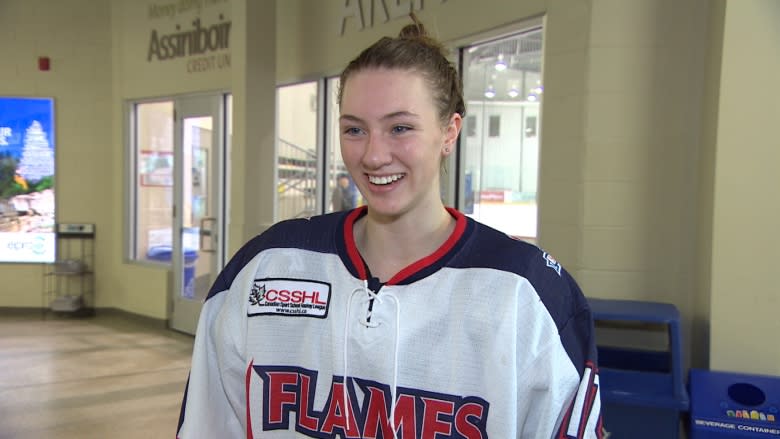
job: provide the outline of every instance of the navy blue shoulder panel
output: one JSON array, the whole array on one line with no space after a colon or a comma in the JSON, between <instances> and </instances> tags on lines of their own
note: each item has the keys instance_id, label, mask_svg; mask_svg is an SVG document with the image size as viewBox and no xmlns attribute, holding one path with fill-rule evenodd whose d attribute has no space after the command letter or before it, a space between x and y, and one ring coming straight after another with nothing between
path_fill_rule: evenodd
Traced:
<instances>
[{"instance_id":1,"label":"navy blue shoulder panel","mask_svg":"<svg viewBox=\"0 0 780 439\"><path fill-rule=\"evenodd\" d=\"M219 293L228 289L239 272L258 254L264 250L275 248L296 248L326 253L336 253L335 237L340 224L342 224L347 212L338 212L330 214L316 216L309 219L299 219L285 220L277 223L261 234L248 241L231 259L216 279L208 294L207 300Z\"/></svg>"},{"instance_id":2,"label":"navy blue shoulder panel","mask_svg":"<svg viewBox=\"0 0 780 439\"><path fill-rule=\"evenodd\" d=\"M451 266L463 268L476 267L491 268L516 274L528 280L536 291L539 297L558 328L562 343L580 374L587 361L595 361L595 347L592 342L593 332L593 324L588 302L574 279L553 257L536 246L529 243L513 239L504 233L477 222L474 232L469 237L460 254L451 262Z\"/></svg>"}]
</instances>

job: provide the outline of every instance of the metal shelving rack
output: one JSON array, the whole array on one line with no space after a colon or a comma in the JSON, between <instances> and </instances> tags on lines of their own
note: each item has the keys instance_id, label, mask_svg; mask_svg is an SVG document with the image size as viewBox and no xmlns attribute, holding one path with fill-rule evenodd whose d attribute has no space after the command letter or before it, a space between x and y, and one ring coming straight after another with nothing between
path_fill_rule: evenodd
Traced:
<instances>
[{"instance_id":1,"label":"metal shelving rack","mask_svg":"<svg viewBox=\"0 0 780 439\"><path fill-rule=\"evenodd\" d=\"M58 313L65 313L75 315L92 315L94 311L94 253L95 225L91 224L57 223L56 228L56 234L57 256L55 262L45 266L44 281L43 308Z\"/></svg>"}]
</instances>

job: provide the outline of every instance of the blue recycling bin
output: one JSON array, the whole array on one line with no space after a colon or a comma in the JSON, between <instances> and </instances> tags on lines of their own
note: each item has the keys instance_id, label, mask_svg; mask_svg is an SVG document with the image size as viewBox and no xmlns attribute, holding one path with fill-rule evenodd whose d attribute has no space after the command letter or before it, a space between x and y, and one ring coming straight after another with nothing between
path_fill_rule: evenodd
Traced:
<instances>
[{"instance_id":1,"label":"blue recycling bin","mask_svg":"<svg viewBox=\"0 0 780 439\"><path fill-rule=\"evenodd\" d=\"M198 251L194 249L185 249L184 256L184 265L183 282L184 288L182 294L185 298L193 299L195 296L195 264L198 257ZM151 246L146 255L147 259L155 261L170 262L172 259L172 254L173 250L171 246L167 245Z\"/></svg>"},{"instance_id":2,"label":"blue recycling bin","mask_svg":"<svg viewBox=\"0 0 780 439\"><path fill-rule=\"evenodd\" d=\"M780 437L780 377L693 369L689 372L689 387L691 399L690 416L690 439L743 439L776 438Z\"/></svg>"},{"instance_id":3,"label":"blue recycling bin","mask_svg":"<svg viewBox=\"0 0 780 439\"><path fill-rule=\"evenodd\" d=\"M689 399L683 376L679 310L673 305L662 303L624 300L588 299L597 328L601 324L618 328L642 328L644 324L664 327L668 336L668 348L664 351L608 346L597 341L603 424L611 439L675 439L679 437L682 416L689 409Z\"/></svg>"}]
</instances>

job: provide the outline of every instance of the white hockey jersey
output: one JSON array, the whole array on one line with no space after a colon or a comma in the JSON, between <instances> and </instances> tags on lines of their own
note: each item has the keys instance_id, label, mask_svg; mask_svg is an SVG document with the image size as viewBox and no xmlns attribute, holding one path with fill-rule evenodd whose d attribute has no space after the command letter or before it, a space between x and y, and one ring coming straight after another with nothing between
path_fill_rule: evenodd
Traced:
<instances>
[{"instance_id":1,"label":"white hockey jersey","mask_svg":"<svg viewBox=\"0 0 780 439\"><path fill-rule=\"evenodd\" d=\"M414 439L601 438L600 402L592 317L586 300L573 279L552 257L534 246L511 238L450 209L457 224L452 236L434 253L407 267L384 284L372 277L353 240L353 225L367 210L361 208L350 211L281 222L245 245L220 274L203 306L196 335L191 369L178 426L178 438L384 438Z\"/></svg>"}]
</instances>

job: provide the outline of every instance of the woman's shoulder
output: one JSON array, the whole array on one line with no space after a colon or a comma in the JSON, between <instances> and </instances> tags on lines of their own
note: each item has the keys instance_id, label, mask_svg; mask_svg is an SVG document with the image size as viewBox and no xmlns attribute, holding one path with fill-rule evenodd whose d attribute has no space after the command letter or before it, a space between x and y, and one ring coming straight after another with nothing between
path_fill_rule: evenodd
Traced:
<instances>
[{"instance_id":1,"label":"woman's shoulder","mask_svg":"<svg viewBox=\"0 0 780 439\"><path fill-rule=\"evenodd\" d=\"M527 282L545 305L560 328L572 316L587 308L587 302L579 286L568 270L551 253L540 246L512 236L475 221L475 232L469 259L478 263L482 267L494 269L515 275Z\"/></svg>"},{"instance_id":2,"label":"woman's shoulder","mask_svg":"<svg viewBox=\"0 0 780 439\"><path fill-rule=\"evenodd\" d=\"M541 248L534 243L529 241L522 237L514 236L485 224L476 220L471 220L474 224L474 239L475 245L487 252L487 249L492 249L492 253L497 257L504 257L511 256L516 260L518 256L531 257L536 256L542 252Z\"/></svg>"},{"instance_id":3,"label":"woman's shoulder","mask_svg":"<svg viewBox=\"0 0 780 439\"><path fill-rule=\"evenodd\" d=\"M568 276L564 267L547 251L535 243L527 241L519 237L513 236L472 219L474 226L474 231L470 240L468 255L471 262L480 266L513 273L538 283L546 283L555 278L564 278Z\"/></svg>"},{"instance_id":4,"label":"woman's shoulder","mask_svg":"<svg viewBox=\"0 0 780 439\"><path fill-rule=\"evenodd\" d=\"M305 247L311 245L315 245L327 237L331 240L334 235L343 223L344 218L348 212L333 212L335 213L324 214L303 218L296 218L283 220L274 224L252 240L265 246L274 246L293 247L298 246Z\"/></svg>"}]
</instances>

